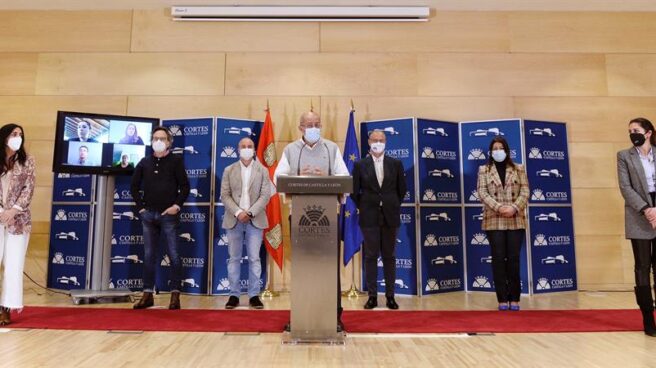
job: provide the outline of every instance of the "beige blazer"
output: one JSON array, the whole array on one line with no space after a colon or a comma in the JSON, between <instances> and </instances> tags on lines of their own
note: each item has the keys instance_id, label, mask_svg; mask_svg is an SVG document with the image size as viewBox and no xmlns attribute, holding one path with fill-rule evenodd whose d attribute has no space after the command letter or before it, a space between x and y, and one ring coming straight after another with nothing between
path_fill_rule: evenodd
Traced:
<instances>
[{"instance_id":1,"label":"beige blazer","mask_svg":"<svg viewBox=\"0 0 656 368\"><path fill-rule=\"evenodd\" d=\"M268 170L257 161L254 160L251 164L253 166L248 186L251 205L249 209L242 209L253 214L252 223L255 227L262 229L268 228L268 221L266 215L266 206L269 202L271 190L271 182L268 174ZM223 173L221 183L221 193L220 198L225 207L222 225L223 229L231 229L236 225L238 221L235 215L240 209L239 204L241 198L242 188L241 166L239 160L225 168Z\"/></svg>"}]
</instances>

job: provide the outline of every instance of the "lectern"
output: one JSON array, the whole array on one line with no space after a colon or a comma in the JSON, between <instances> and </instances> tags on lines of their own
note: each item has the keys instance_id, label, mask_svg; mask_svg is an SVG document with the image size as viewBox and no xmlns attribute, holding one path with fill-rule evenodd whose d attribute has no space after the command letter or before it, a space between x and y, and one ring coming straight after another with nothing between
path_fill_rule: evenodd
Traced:
<instances>
[{"instance_id":1,"label":"lectern","mask_svg":"<svg viewBox=\"0 0 656 368\"><path fill-rule=\"evenodd\" d=\"M277 182L277 191L292 196L291 224L291 240L292 244L291 267L291 330L284 343L323 343L344 344L344 334L336 332L337 322L337 282L339 245L338 240L338 221L337 212L339 195L351 192L353 187L352 176L279 176Z\"/></svg>"}]
</instances>

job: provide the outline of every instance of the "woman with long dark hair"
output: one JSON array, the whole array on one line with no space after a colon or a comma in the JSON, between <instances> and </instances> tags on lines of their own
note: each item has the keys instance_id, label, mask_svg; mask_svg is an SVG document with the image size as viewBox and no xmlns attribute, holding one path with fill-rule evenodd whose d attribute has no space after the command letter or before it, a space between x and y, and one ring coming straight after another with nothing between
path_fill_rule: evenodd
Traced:
<instances>
[{"instance_id":1,"label":"woman with long dark hair","mask_svg":"<svg viewBox=\"0 0 656 368\"><path fill-rule=\"evenodd\" d=\"M3 268L2 284L0 295L0 325L6 325L10 323L10 311L23 309L23 267L31 230L31 217L30 206L35 184L35 163L33 157L28 155L24 148L24 133L21 126L14 124L6 124L0 128L0 141L5 145L0 151L0 258Z\"/></svg>"},{"instance_id":2,"label":"woman with long dark hair","mask_svg":"<svg viewBox=\"0 0 656 368\"><path fill-rule=\"evenodd\" d=\"M144 143L142 139L138 134L138 131L136 125L132 123L129 123L126 127L125 133L124 137L120 139L119 143L122 144L136 144L143 145Z\"/></svg>"},{"instance_id":3,"label":"woman with long dark hair","mask_svg":"<svg viewBox=\"0 0 656 368\"><path fill-rule=\"evenodd\" d=\"M654 320L654 300L652 296L650 277L651 270L656 270L656 173L655 158L656 138L653 124L645 118L635 118L628 123L628 134L633 147L617 152L617 167L620 191L625 201L625 237L631 241L635 264L635 296L643 317L644 334L651 336L656 336L656 326Z\"/></svg>"},{"instance_id":4,"label":"woman with long dark hair","mask_svg":"<svg viewBox=\"0 0 656 368\"><path fill-rule=\"evenodd\" d=\"M512 162L510 149L506 140L502 136L497 136L491 140L489 148L489 158L487 163L479 168L477 186L477 190L484 207L484 214L482 224L482 228L486 233L491 248L493 275L499 310L504 310L520 311L519 303L521 291L520 276L520 250L522 241L525 235L526 221L525 209L529 194L528 180L524 166Z\"/></svg>"}]
</instances>

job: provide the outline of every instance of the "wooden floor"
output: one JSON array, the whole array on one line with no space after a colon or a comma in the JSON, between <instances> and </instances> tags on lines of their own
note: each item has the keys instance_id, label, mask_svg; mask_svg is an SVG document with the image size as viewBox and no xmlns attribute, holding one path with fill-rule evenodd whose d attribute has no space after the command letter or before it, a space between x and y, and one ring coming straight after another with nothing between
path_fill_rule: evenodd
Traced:
<instances>
[{"instance_id":1,"label":"wooden floor","mask_svg":"<svg viewBox=\"0 0 656 368\"><path fill-rule=\"evenodd\" d=\"M121 333L102 331L69 331L5 329L0 331L0 366L5 367L209 367L213 366L262 367L475 367L656 367L656 338L647 337L641 332L619 333L505 334L474 336L456 334L434 335L399 335L349 334L346 346L282 346L280 334L180 333L139 332ZM523 309L546 309L635 308L634 294L627 292L579 292L556 295L545 295L522 298ZM481 310L494 308L495 300L492 294L474 293L454 293L429 297L396 297L402 310ZM26 291L26 305L73 306L68 297L30 289ZM226 297L184 296L182 301L185 308L221 308L226 301ZM267 309L288 309L290 297L284 295L264 302ZM345 309L360 309L365 299L343 299ZM95 307L116 307L129 308L130 304L91 305ZM168 295L159 295L156 304L165 305L168 301Z\"/></svg>"}]
</instances>

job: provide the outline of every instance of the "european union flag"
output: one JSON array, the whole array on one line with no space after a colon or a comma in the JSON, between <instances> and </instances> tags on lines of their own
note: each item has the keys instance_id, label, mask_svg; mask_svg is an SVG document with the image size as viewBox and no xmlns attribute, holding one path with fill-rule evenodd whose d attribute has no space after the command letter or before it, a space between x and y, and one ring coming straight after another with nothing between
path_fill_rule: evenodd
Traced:
<instances>
[{"instance_id":1,"label":"european union flag","mask_svg":"<svg viewBox=\"0 0 656 368\"><path fill-rule=\"evenodd\" d=\"M343 241L344 245L343 254L345 267L351 259L360 249L363 238L358 222L358 211L354 201L348 196L345 204L341 206L340 219L341 229L342 233L340 237ZM355 163L360 157L357 139L356 137L354 123L354 110L352 109L349 116L349 120L345 142L343 158L350 174L352 174Z\"/></svg>"}]
</instances>

